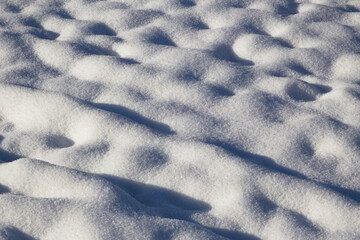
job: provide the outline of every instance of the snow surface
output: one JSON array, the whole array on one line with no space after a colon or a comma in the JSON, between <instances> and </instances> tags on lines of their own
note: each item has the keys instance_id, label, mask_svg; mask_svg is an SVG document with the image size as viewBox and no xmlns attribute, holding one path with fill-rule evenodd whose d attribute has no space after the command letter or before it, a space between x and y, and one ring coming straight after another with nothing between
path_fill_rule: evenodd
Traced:
<instances>
[{"instance_id":1,"label":"snow surface","mask_svg":"<svg viewBox=\"0 0 360 240\"><path fill-rule=\"evenodd\" d=\"M118 0L108 1L86 0L0 0L0 239L63 239L124 239L360 239L360 0Z\"/></svg>"}]
</instances>

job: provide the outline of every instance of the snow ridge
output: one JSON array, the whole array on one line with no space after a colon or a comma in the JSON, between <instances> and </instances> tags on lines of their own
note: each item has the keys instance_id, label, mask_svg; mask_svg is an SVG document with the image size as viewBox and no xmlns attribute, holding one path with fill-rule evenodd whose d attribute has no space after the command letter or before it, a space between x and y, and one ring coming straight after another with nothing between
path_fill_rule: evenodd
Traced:
<instances>
[{"instance_id":1,"label":"snow ridge","mask_svg":"<svg viewBox=\"0 0 360 240\"><path fill-rule=\"evenodd\" d=\"M0 4L0 239L95 239L342 239L360 239L360 103L360 2L356 0L119 0L109 1L86 0L3 0Z\"/></svg>"}]
</instances>

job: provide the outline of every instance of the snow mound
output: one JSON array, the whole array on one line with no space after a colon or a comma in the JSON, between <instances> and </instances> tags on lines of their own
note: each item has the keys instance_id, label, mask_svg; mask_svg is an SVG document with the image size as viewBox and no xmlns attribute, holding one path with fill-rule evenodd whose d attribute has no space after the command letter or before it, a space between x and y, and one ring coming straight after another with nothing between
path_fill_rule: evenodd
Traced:
<instances>
[{"instance_id":1,"label":"snow mound","mask_svg":"<svg viewBox=\"0 0 360 240\"><path fill-rule=\"evenodd\" d=\"M360 239L360 161L360 5L358 1L336 0L236 0L137 0L133 1L61 0L43 1L3 0L0 4L0 239L250 239Z\"/></svg>"}]
</instances>

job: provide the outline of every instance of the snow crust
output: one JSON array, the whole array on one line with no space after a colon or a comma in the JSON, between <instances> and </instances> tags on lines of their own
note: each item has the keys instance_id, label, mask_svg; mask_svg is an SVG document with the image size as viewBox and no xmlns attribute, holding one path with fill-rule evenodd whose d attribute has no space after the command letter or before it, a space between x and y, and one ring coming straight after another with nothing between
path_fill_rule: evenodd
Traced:
<instances>
[{"instance_id":1,"label":"snow crust","mask_svg":"<svg viewBox=\"0 0 360 240\"><path fill-rule=\"evenodd\" d=\"M249 239L360 239L360 0L119 0L108 1L86 0L1 0L0 8L0 239L62 239Z\"/></svg>"}]
</instances>

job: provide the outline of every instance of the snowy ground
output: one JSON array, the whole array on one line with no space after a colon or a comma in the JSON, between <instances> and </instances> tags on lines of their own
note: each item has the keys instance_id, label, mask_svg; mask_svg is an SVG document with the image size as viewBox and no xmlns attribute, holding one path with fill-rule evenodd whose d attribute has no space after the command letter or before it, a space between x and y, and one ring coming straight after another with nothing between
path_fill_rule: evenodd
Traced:
<instances>
[{"instance_id":1,"label":"snowy ground","mask_svg":"<svg viewBox=\"0 0 360 240\"><path fill-rule=\"evenodd\" d=\"M76 0L0 0L0 239L14 240L49 239L69 240L80 239L248 239L360 239L360 0L116 0L112 1Z\"/></svg>"}]
</instances>

